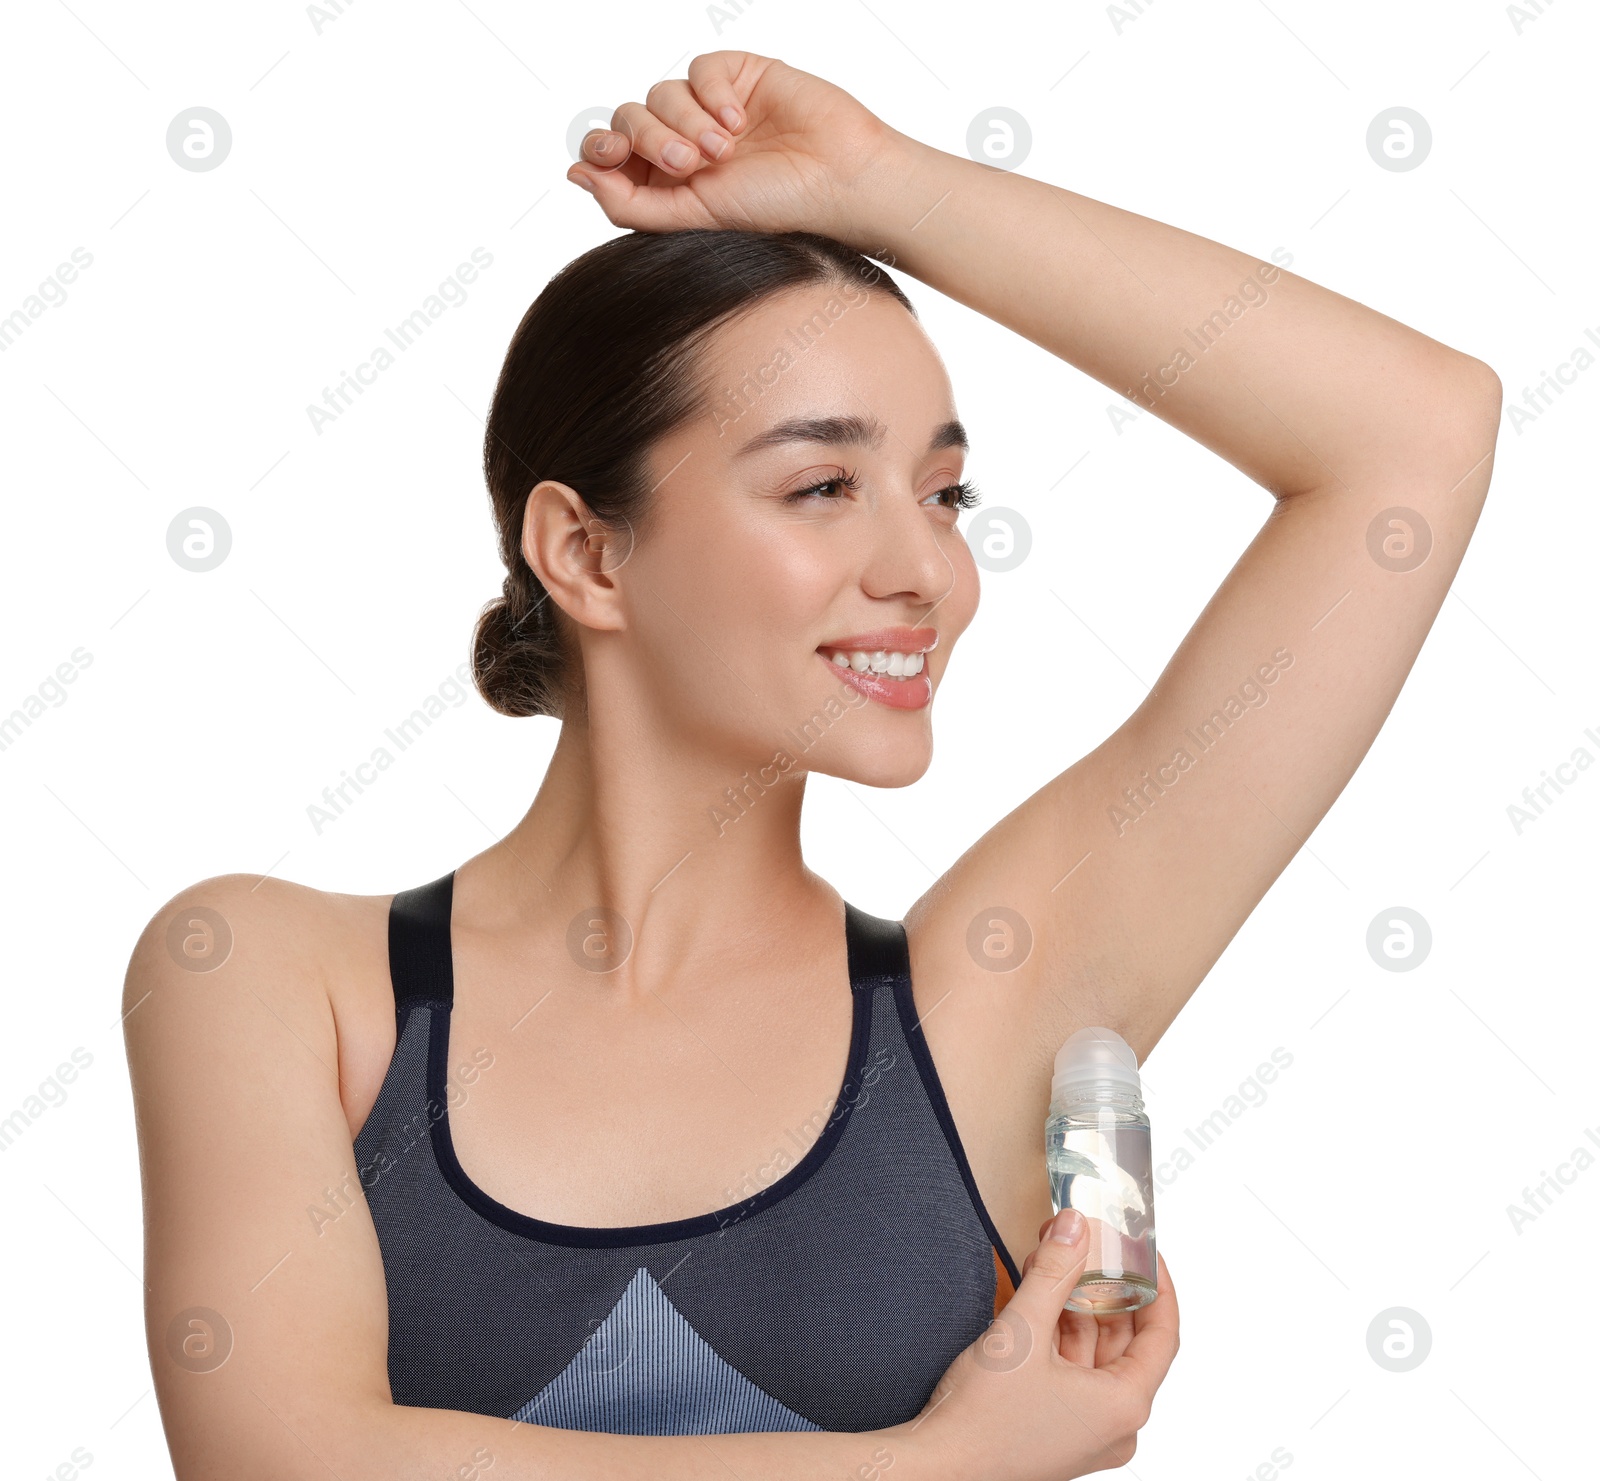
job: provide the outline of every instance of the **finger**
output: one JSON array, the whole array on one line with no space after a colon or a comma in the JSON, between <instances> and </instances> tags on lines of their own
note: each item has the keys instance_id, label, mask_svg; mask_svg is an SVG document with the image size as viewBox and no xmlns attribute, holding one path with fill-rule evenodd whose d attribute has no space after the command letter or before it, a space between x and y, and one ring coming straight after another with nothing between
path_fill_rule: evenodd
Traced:
<instances>
[{"instance_id":1,"label":"finger","mask_svg":"<svg viewBox=\"0 0 1600 1481\"><path fill-rule=\"evenodd\" d=\"M685 79L668 79L656 83L646 95L646 106L651 113L685 139L694 140L700 152L707 160L715 162L727 157L733 149L732 133L701 105Z\"/></svg>"},{"instance_id":2,"label":"finger","mask_svg":"<svg viewBox=\"0 0 1600 1481\"><path fill-rule=\"evenodd\" d=\"M586 137L580 149L580 164L585 167L587 179L602 171L614 171L624 176L635 185L649 185L654 177L658 184L664 178L652 163L640 156L633 154L625 135L614 131L600 131ZM625 147L621 152L614 147L600 149L598 142L591 148L591 139L598 140L607 137L613 141L622 140ZM596 167L596 161L590 158L593 153L606 162ZM567 178L572 181L578 178L570 169Z\"/></svg>"},{"instance_id":3,"label":"finger","mask_svg":"<svg viewBox=\"0 0 1600 1481\"><path fill-rule=\"evenodd\" d=\"M628 229L662 233L693 227L714 227L715 223L702 202L688 188L677 185L646 185L631 179L628 170L596 171L584 164L574 164L567 173L568 180L590 191L612 224Z\"/></svg>"},{"instance_id":4,"label":"finger","mask_svg":"<svg viewBox=\"0 0 1600 1481\"><path fill-rule=\"evenodd\" d=\"M673 129L642 104L630 102L620 105L612 118L612 130L626 134L630 140L632 153L646 159L670 176L682 180L709 163L696 144Z\"/></svg>"},{"instance_id":5,"label":"finger","mask_svg":"<svg viewBox=\"0 0 1600 1481\"><path fill-rule=\"evenodd\" d=\"M1170 1312L1175 1326L1178 1318L1178 1301L1168 1267L1163 1256L1157 1252L1157 1297L1153 1302L1133 1314L1136 1327L1143 1321L1152 1320L1149 1314L1159 1307Z\"/></svg>"},{"instance_id":6,"label":"finger","mask_svg":"<svg viewBox=\"0 0 1600 1481\"><path fill-rule=\"evenodd\" d=\"M1133 1312L1125 1311L1095 1316L1094 1366L1104 1368L1126 1351L1135 1332Z\"/></svg>"},{"instance_id":7,"label":"finger","mask_svg":"<svg viewBox=\"0 0 1600 1481\"><path fill-rule=\"evenodd\" d=\"M1046 1237L1032 1254L1022 1282L1006 1307L1028 1322L1036 1338L1041 1342L1057 1333L1059 1317L1081 1274L1088 1256L1087 1223L1078 1211L1067 1209L1052 1220Z\"/></svg>"},{"instance_id":8,"label":"finger","mask_svg":"<svg viewBox=\"0 0 1600 1481\"><path fill-rule=\"evenodd\" d=\"M604 169L620 168L630 158L632 146L629 134L623 130L595 128L586 134L580 144L579 153L580 162Z\"/></svg>"},{"instance_id":9,"label":"finger","mask_svg":"<svg viewBox=\"0 0 1600 1481\"><path fill-rule=\"evenodd\" d=\"M1156 1302L1152 1302L1135 1311L1125 1311L1105 1314L1096 1318L1099 1330L1095 1354L1095 1366L1108 1367L1113 1360L1125 1352L1132 1341L1143 1315ZM1175 1297L1171 1290L1170 1276L1163 1281L1164 1266L1158 1253L1157 1260L1157 1302L1165 1298L1170 1306L1175 1306Z\"/></svg>"},{"instance_id":10,"label":"finger","mask_svg":"<svg viewBox=\"0 0 1600 1481\"><path fill-rule=\"evenodd\" d=\"M1042 1221L1037 1234L1037 1243L1043 1243L1056 1216L1052 1215ZM1022 1275L1026 1275L1037 1251L1030 1251L1025 1258L1021 1267Z\"/></svg>"},{"instance_id":11,"label":"finger","mask_svg":"<svg viewBox=\"0 0 1600 1481\"><path fill-rule=\"evenodd\" d=\"M771 63L771 59L745 52L721 51L699 55L692 59L688 71L688 83L705 110L712 114L733 134L738 134L748 122L746 103L762 73Z\"/></svg>"},{"instance_id":12,"label":"finger","mask_svg":"<svg viewBox=\"0 0 1600 1481\"><path fill-rule=\"evenodd\" d=\"M1064 1358L1084 1367L1104 1368L1125 1352L1135 1333L1136 1311L1118 1311L1082 1313L1067 1309L1062 1312L1059 1351Z\"/></svg>"},{"instance_id":13,"label":"finger","mask_svg":"<svg viewBox=\"0 0 1600 1481\"><path fill-rule=\"evenodd\" d=\"M1179 1347L1179 1311L1176 1297L1164 1259L1158 1254L1157 1296L1154 1301L1132 1314L1134 1332L1125 1351L1102 1366L1104 1371L1122 1376L1137 1386L1147 1395L1152 1394L1164 1379Z\"/></svg>"},{"instance_id":14,"label":"finger","mask_svg":"<svg viewBox=\"0 0 1600 1481\"><path fill-rule=\"evenodd\" d=\"M1064 1359L1083 1368L1096 1367L1100 1335L1100 1322L1095 1316L1063 1309L1059 1322L1057 1350Z\"/></svg>"},{"instance_id":15,"label":"finger","mask_svg":"<svg viewBox=\"0 0 1600 1481\"><path fill-rule=\"evenodd\" d=\"M593 191L592 182L600 171L615 171L624 175L636 185L647 185L656 171L650 161L633 153L631 134L626 130L597 128L589 131L580 143L578 164L586 168L576 171L569 169L566 179Z\"/></svg>"}]
</instances>

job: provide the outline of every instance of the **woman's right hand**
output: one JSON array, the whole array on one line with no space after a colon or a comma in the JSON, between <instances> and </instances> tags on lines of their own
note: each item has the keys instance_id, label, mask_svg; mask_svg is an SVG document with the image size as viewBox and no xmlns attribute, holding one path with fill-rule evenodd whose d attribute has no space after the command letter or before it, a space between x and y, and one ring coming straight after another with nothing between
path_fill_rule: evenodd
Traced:
<instances>
[{"instance_id":1,"label":"woman's right hand","mask_svg":"<svg viewBox=\"0 0 1600 1481\"><path fill-rule=\"evenodd\" d=\"M889 1431L926 1458L927 1475L1002 1481L1062 1481L1126 1464L1135 1453L1137 1431L1148 1421L1155 1392L1165 1377L1179 1345L1179 1313L1167 1266L1158 1254L1157 1299L1137 1312L1098 1317L1066 1310L1064 1305L1081 1276L1090 1250L1080 1215L1076 1244L1058 1239L1074 1211L1066 1210L1040 1227L1041 1244L1024 1262L1022 1284L983 1335L956 1358L917 1418Z\"/></svg>"}]
</instances>

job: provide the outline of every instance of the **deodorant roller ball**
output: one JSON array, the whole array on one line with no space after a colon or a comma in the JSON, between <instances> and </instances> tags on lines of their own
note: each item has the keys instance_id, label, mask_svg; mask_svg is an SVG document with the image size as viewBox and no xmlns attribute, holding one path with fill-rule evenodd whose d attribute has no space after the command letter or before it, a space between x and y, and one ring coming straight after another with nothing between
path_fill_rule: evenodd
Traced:
<instances>
[{"instance_id":1,"label":"deodorant roller ball","mask_svg":"<svg viewBox=\"0 0 1600 1481\"><path fill-rule=\"evenodd\" d=\"M1144 1109L1136 1057L1127 1042L1111 1028L1086 1027L1069 1036L1056 1055L1046 1133L1046 1152L1054 1212L1073 1206L1087 1218L1090 1251L1082 1278L1065 1304L1069 1310L1092 1314L1134 1311L1156 1299L1157 1275L1150 1123Z\"/></svg>"}]
</instances>

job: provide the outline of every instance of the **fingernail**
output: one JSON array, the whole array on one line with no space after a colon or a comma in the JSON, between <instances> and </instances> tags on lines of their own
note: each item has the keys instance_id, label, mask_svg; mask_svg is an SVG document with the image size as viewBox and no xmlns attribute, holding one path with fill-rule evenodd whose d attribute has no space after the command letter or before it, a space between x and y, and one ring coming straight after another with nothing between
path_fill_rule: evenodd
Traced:
<instances>
[{"instance_id":1,"label":"fingernail","mask_svg":"<svg viewBox=\"0 0 1600 1481\"><path fill-rule=\"evenodd\" d=\"M694 151L686 144L677 140L673 140L662 148L662 161L671 168L679 170L685 169L694 159Z\"/></svg>"},{"instance_id":2,"label":"fingernail","mask_svg":"<svg viewBox=\"0 0 1600 1481\"><path fill-rule=\"evenodd\" d=\"M740 127L741 117L740 111L731 105L725 105L719 110L718 117L730 131L735 131Z\"/></svg>"},{"instance_id":3,"label":"fingernail","mask_svg":"<svg viewBox=\"0 0 1600 1481\"><path fill-rule=\"evenodd\" d=\"M580 171L566 176L569 180L593 194L595 190L594 184L586 173Z\"/></svg>"},{"instance_id":4,"label":"fingernail","mask_svg":"<svg viewBox=\"0 0 1600 1481\"><path fill-rule=\"evenodd\" d=\"M1075 1209L1070 1209L1063 1212L1055 1219L1049 1236L1049 1240L1075 1245L1082 1237L1086 1226L1083 1215Z\"/></svg>"},{"instance_id":5,"label":"fingernail","mask_svg":"<svg viewBox=\"0 0 1600 1481\"><path fill-rule=\"evenodd\" d=\"M714 161L720 159L729 146L728 141L713 131L707 130L700 136L699 141L702 148Z\"/></svg>"},{"instance_id":6,"label":"fingernail","mask_svg":"<svg viewBox=\"0 0 1600 1481\"><path fill-rule=\"evenodd\" d=\"M598 155L607 155L615 148L619 141L616 135L606 132L595 136L590 146L592 152Z\"/></svg>"}]
</instances>

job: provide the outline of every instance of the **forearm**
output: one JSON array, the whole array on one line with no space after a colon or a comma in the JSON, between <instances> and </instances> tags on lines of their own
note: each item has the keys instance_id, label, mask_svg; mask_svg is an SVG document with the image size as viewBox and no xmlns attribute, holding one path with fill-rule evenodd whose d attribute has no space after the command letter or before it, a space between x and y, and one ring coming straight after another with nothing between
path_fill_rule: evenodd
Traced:
<instances>
[{"instance_id":1,"label":"forearm","mask_svg":"<svg viewBox=\"0 0 1600 1481\"><path fill-rule=\"evenodd\" d=\"M1439 459L1441 448L1454 449L1488 395L1490 378L1478 362L1366 306L1231 247L1050 184L946 154L891 130L884 161L849 203L852 241L864 250L886 249L893 265L1039 344L1212 449L1276 495L1360 484ZM1465 404L1459 424L1451 416L1456 401Z\"/></svg>"},{"instance_id":2,"label":"forearm","mask_svg":"<svg viewBox=\"0 0 1600 1481\"><path fill-rule=\"evenodd\" d=\"M450 1410L384 1405L369 1410L346 1437L347 1454L327 1461L345 1481L434 1481L438 1476L471 1477L475 1481L714 1481L725 1481L730 1474L767 1481L948 1481L928 1448L918 1443L910 1424L860 1433L817 1432L654 1436L630 1436L548 1427Z\"/></svg>"}]
</instances>

